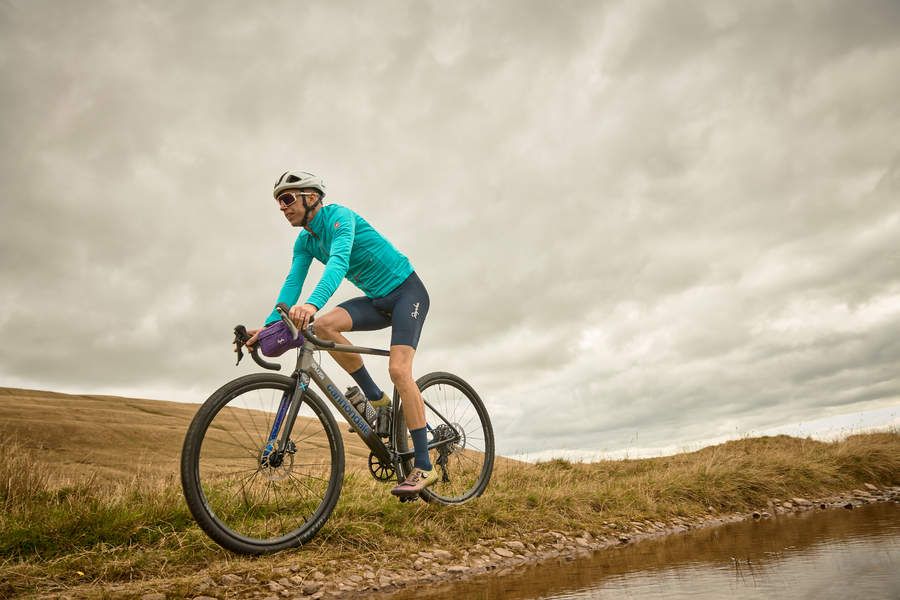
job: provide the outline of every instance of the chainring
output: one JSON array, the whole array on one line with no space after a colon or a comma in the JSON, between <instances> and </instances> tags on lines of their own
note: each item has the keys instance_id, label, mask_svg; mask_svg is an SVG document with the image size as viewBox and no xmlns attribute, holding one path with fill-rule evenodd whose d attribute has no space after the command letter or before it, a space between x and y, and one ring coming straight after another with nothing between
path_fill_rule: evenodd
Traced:
<instances>
[{"instance_id":1,"label":"chainring","mask_svg":"<svg viewBox=\"0 0 900 600\"><path fill-rule=\"evenodd\" d=\"M368 461L369 470L374 479L382 482L386 482L394 480L396 473L395 468L393 464L384 464L374 453L370 453Z\"/></svg>"}]
</instances>

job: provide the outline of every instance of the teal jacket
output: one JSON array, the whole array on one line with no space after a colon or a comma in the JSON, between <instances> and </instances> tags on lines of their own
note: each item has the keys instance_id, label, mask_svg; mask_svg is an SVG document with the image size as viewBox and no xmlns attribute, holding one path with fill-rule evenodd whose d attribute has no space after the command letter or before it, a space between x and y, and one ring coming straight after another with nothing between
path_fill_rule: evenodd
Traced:
<instances>
[{"instance_id":1,"label":"teal jacket","mask_svg":"<svg viewBox=\"0 0 900 600\"><path fill-rule=\"evenodd\" d=\"M410 261L358 214L346 207L334 203L321 207L308 226L313 233L302 228L294 243L292 265L275 303L285 302L289 307L297 303L313 257L325 265L322 277L306 301L320 310L335 292L343 278L352 282L369 297L374 298L385 296L403 282L414 271ZM279 320L279 314L273 309L266 320L266 324Z\"/></svg>"}]
</instances>

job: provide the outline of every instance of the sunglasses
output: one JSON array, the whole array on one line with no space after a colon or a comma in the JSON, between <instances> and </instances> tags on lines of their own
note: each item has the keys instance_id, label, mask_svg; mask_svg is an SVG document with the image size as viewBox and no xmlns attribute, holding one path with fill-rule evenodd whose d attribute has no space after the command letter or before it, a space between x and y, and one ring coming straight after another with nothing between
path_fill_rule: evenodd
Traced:
<instances>
[{"instance_id":1,"label":"sunglasses","mask_svg":"<svg viewBox=\"0 0 900 600\"><path fill-rule=\"evenodd\" d=\"M281 206L287 207L292 205L299 197L304 196L313 196L316 194L313 192L296 192L286 191L278 196L275 202Z\"/></svg>"}]
</instances>

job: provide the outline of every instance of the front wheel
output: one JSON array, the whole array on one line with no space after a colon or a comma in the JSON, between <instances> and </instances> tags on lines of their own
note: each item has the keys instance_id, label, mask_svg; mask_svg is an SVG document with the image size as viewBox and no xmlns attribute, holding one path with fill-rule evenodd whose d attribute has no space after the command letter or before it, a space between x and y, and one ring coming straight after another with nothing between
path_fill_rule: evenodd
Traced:
<instances>
[{"instance_id":1,"label":"front wheel","mask_svg":"<svg viewBox=\"0 0 900 600\"><path fill-rule=\"evenodd\" d=\"M215 541L226 549L243 554L262 554L300 545L311 539L323 525L333 510L340 494L344 468L343 443L335 420L319 397L306 389L286 447L280 448L282 425L274 426L291 402L296 386L295 380L280 375L261 373L238 378L219 389L200 407L186 434L181 457L182 488L190 511L202 529ZM272 443L273 429L276 441Z\"/></svg>"},{"instance_id":2,"label":"front wheel","mask_svg":"<svg viewBox=\"0 0 900 600\"><path fill-rule=\"evenodd\" d=\"M433 372L416 380L424 402L430 450L429 455L438 481L420 493L424 500L446 504L459 504L481 495L489 484L494 458L494 435L488 414L480 398L473 388L458 376L442 372ZM398 394L394 391L394 446L400 453L413 449ZM400 461L400 479L405 478L413 469L413 459Z\"/></svg>"}]
</instances>

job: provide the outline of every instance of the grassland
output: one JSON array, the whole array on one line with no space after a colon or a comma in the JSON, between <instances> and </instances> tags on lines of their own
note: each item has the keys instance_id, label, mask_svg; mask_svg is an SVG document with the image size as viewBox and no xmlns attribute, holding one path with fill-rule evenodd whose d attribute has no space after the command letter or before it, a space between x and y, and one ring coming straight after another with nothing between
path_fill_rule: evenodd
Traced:
<instances>
[{"instance_id":1,"label":"grassland","mask_svg":"<svg viewBox=\"0 0 900 600\"><path fill-rule=\"evenodd\" d=\"M355 437L345 436L349 461L342 495L334 514L317 537L303 548L264 558L237 557L216 547L194 524L182 498L176 473L182 437L196 406L145 400L0 389L0 503L0 596L69 594L79 597L119 597L155 590L186 596L229 574L250 582L278 577L288 565L291 573L334 572L342 561L377 573L397 568L411 569L416 551L439 548L459 557L472 547L516 540L529 544L546 531L585 532L601 537L625 530L635 522L673 523L676 519L763 509L770 498L820 497L869 484L892 485L900 483L900 434L893 432L852 436L835 444L785 437L745 439L670 457L577 464L557 460L534 465L499 459L487 495L457 508L422 503L400 504L363 470L367 453Z\"/></svg>"}]
</instances>

